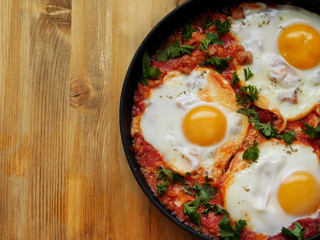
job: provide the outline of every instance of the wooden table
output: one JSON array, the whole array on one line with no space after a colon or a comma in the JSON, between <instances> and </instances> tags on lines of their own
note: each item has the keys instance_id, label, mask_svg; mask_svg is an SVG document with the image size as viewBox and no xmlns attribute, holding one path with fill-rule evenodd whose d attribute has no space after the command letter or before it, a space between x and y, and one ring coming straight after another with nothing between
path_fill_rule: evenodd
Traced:
<instances>
[{"instance_id":1,"label":"wooden table","mask_svg":"<svg viewBox=\"0 0 320 240\"><path fill-rule=\"evenodd\" d=\"M118 112L121 88L127 68L137 48L151 28L180 2L175 0L72 0L36 0L1 0L0 31L0 201L0 239L63 239L158 240L187 240L196 239L163 216L150 202L139 187L130 171L124 155L120 138Z\"/></svg>"}]
</instances>

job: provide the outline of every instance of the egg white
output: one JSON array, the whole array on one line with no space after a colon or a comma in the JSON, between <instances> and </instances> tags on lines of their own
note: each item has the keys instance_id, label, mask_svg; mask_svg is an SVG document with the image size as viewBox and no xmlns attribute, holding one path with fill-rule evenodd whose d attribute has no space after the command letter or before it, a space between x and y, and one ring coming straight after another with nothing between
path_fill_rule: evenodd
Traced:
<instances>
[{"instance_id":1,"label":"egg white","mask_svg":"<svg viewBox=\"0 0 320 240\"><path fill-rule=\"evenodd\" d=\"M253 63L248 65L255 75L245 83L243 69L239 68L238 73L241 80L241 85L253 85L258 88L260 95L259 99L256 103L258 106L269 110L281 115L286 120L295 120L300 119L307 115L320 102L320 63L316 66L307 70L300 70L290 65L281 55L278 49L278 38L281 31L288 26L298 23L303 23L311 26L320 32L320 16L303 9L286 5L279 6L276 8L270 8L262 3L258 3L261 7L257 9L244 8L245 19L234 21L232 25L232 31L246 50L251 51L253 55ZM297 97L297 104L293 104L290 99L294 99L295 93Z\"/></svg>"},{"instance_id":2,"label":"egg white","mask_svg":"<svg viewBox=\"0 0 320 240\"><path fill-rule=\"evenodd\" d=\"M241 143L246 134L248 126L248 121L244 116L235 112L238 107L230 108L223 102L219 102L216 98L213 101L203 100L200 92L207 88L209 76L213 70L200 68L187 75L182 74L176 71L168 73L164 80L164 83L151 91L150 97L146 100L147 106L140 122L140 127L145 140L158 150L163 157L165 162L175 171L182 174L200 169L204 170L203 174L216 180L224 171L224 165L231 156L232 152L236 151ZM227 127L224 139L219 143L209 146L204 147L191 143L184 135L182 126L185 115L193 108L206 105L212 106L220 110L224 115L227 121ZM232 96L224 96L226 100L236 102L231 88ZM214 91L208 91L211 97L216 95ZM228 82L225 80L224 85L229 86Z\"/></svg>"},{"instance_id":3,"label":"egg white","mask_svg":"<svg viewBox=\"0 0 320 240\"><path fill-rule=\"evenodd\" d=\"M225 207L228 211L232 219L237 220L243 219L246 220L249 228L258 233L271 236L280 232L282 226L287 227L296 220L303 218L303 216L293 216L286 213L281 207L278 200L278 191L281 184L288 177L294 173L300 171L305 171L313 175L320 184L320 172L319 159L312 147L300 144L294 144L287 146L282 142L275 140L269 140L259 145L260 153L256 163L252 163L240 171L236 171L237 166L233 166L234 172L229 172L227 181L225 185L226 187L224 199L225 199ZM241 159L244 152L237 154L236 158ZM238 165L241 165L241 161L238 161ZM316 214L311 215L316 217Z\"/></svg>"}]
</instances>

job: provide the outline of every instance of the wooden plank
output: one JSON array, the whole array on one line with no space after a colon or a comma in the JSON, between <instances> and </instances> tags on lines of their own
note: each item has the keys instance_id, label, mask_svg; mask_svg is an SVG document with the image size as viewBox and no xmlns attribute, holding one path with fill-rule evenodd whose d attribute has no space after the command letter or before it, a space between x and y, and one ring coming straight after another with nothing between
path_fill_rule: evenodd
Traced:
<instances>
[{"instance_id":1,"label":"wooden plank","mask_svg":"<svg viewBox=\"0 0 320 240\"><path fill-rule=\"evenodd\" d=\"M130 62L136 50L144 38L156 23L169 11L174 8L174 1L143 0L137 1L124 0L122 1L114 1L113 12L113 71L112 79L116 80L118 92L120 95L120 89ZM137 183L134 179L123 154L122 146L118 144L118 152L121 153L120 158L116 159L110 159L112 168L111 171L117 171L122 168L123 173L116 176L108 175L115 178L114 180L120 184L118 185L110 184L111 193L115 193L113 204L110 207L109 237L112 239L152 239L153 231L150 224L152 220L151 206L149 200L145 197ZM131 204L122 205L124 200L128 200ZM118 123L118 116L113 119ZM119 192L119 185L124 186Z\"/></svg>"},{"instance_id":2,"label":"wooden plank","mask_svg":"<svg viewBox=\"0 0 320 240\"><path fill-rule=\"evenodd\" d=\"M129 205L121 206L121 196L117 196L120 201L120 206L113 208L116 205L111 205L113 209L111 209L113 222L110 227L110 233L111 239L153 239L157 240L174 239L192 239L191 235L182 230L168 219L161 213L144 197L142 192L133 178L122 154L120 159L115 160L112 166L115 166L113 171L117 171L117 169L125 169L125 174L116 178L116 181L126 186L119 194L127 195L134 206ZM129 64L140 43L149 32L165 15L176 7L177 2L173 0L160 1L156 0L148 0L132 1L129 0L125 1L115 1L113 11L113 79L118 79L117 82L122 82ZM118 187L116 186L111 186L112 192L116 192ZM117 151L122 152L121 145ZM123 226L116 223L123 222ZM120 231L125 226L125 231Z\"/></svg>"},{"instance_id":3,"label":"wooden plank","mask_svg":"<svg viewBox=\"0 0 320 240\"><path fill-rule=\"evenodd\" d=\"M1 239L39 239L45 236L61 236L64 231L64 227L60 220L62 216L61 208L62 204L60 197L64 191L63 169L66 141L65 125L67 109L68 95L67 91L69 74L70 45L68 33L71 18L66 18L62 27L59 22L61 15L52 16L47 7L48 2L39 0L8 0L1 2L1 41L0 57L1 61L0 80L1 91L0 104L0 182L0 211ZM71 5L66 1L51 1L51 4L59 6L65 4L68 10Z\"/></svg>"},{"instance_id":4,"label":"wooden plank","mask_svg":"<svg viewBox=\"0 0 320 240\"><path fill-rule=\"evenodd\" d=\"M0 24L0 210L0 239L106 239L110 240L135 239L195 239L167 219L150 203L134 179L124 155L120 138L118 113L121 89L125 74L132 58L140 43L156 23L181 2L176 0L98 0L92 1L72 0L2 0L0 4L1 9Z\"/></svg>"},{"instance_id":5,"label":"wooden plank","mask_svg":"<svg viewBox=\"0 0 320 240\"><path fill-rule=\"evenodd\" d=\"M117 155L115 149L117 141L110 136L115 136L115 127L112 118L116 113L116 106L114 97L109 94L115 91L111 77L111 68L112 56L111 52L112 34L111 30L112 24L111 12L112 8L112 1L73 1L72 10L72 20L71 41L72 47L70 89L70 103L68 119L68 141L69 145L68 168L66 179L67 186L66 203L66 209L67 239L105 239L108 214L107 207L109 203L107 198L109 190L107 185L108 177L109 159Z\"/></svg>"}]
</instances>

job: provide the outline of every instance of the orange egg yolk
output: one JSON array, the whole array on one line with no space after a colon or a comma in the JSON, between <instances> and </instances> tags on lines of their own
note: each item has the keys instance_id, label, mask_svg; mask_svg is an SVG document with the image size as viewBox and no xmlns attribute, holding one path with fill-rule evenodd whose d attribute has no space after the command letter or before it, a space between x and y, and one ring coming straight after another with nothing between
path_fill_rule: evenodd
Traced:
<instances>
[{"instance_id":1,"label":"orange egg yolk","mask_svg":"<svg viewBox=\"0 0 320 240\"><path fill-rule=\"evenodd\" d=\"M227 122L226 118L222 112L218 109L214 107L210 106L200 106L191 110L185 117L183 123L183 130L186 137L189 141L195 144L202 146L207 146L215 144L219 142L224 138L227 126Z\"/></svg>"},{"instance_id":2,"label":"orange egg yolk","mask_svg":"<svg viewBox=\"0 0 320 240\"><path fill-rule=\"evenodd\" d=\"M281 33L278 40L278 44L279 50L281 54L288 62L288 63L297 68L302 70L311 68L317 65L320 61L320 34L317 30L312 27L308 25L302 24L296 24L288 27L284 30Z\"/></svg>"},{"instance_id":3,"label":"orange egg yolk","mask_svg":"<svg viewBox=\"0 0 320 240\"><path fill-rule=\"evenodd\" d=\"M286 213L297 216L308 215L314 212L318 207L320 203L320 188L318 183L314 176L307 172L299 171L289 176L282 184L279 189L278 194L278 199L281 206Z\"/></svg>"}]
</instances>

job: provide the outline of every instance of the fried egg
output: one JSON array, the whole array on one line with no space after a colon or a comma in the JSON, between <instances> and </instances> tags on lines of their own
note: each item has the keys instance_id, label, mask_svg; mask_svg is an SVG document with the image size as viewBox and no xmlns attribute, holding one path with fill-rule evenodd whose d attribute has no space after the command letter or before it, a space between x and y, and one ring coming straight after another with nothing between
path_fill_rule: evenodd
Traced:
<instances>
[{"instance_id":1,"label":"fried egg","mask_svg":"<svg viewBox=\"0 0 320 240\"><path fill-rule=\"evenodd\" d=\"M227 174L227 179L225 183L224 197L225 207L230 214L230 217L235 220L243 219L247 221L248 228L258 233L271 236L280 232L282 226L287 227L295 221L304 217L316 217L319 209L320 201L320 173L319 158L315 153L312 147L298 143L287 146L282 142L278 140L266 140L258 145L260 152L259 157L256 162L249 164L248 161L242 159L243 152L239 152L236 156Z\"/></svg>"},{"instance_id":2,"label":"fried egg","mask_svg":"<svg viewBox=\"0 0 320 240\"><path fill-rule=\"evenodd\" d=\"M158 150L169 167L173 170L181 174L196 172L204 175L216 180L224 173L224 168L230 158L238 149L247 133L248 127L248 122L247 118L235 112L239 107L236 102L235 95L229 83L219 74L216 71L205 68L199 68L186 75L177 71L169 72L160 86L152 89L149 97L145 100L147 106L143 115L135 118L133 122L132 131L140 131L143 135L145 140Z\"/></svg>"},{"instance_id":3,"label":"fried egg","mask_svg":"<svg viewBox=\"0 0 320 240\"><path fill-rule=\"evenodd\" d=\"M253 62L247 66L252 70L255 75L246 82L243 69L238 67L238 73L241 80L241 85L253 85L257 87L259 91L259 100L255 103L260 107L269 110L281 116L286 120L297 120L303 118L319 104L320 98L320 16L303 9L286 5L278 6L274 8L269 7L262 3L258 3L254 9L248 5L243 4L245 19L234 21L232 25L232 31L244 47L253 54Z\"/></svg>"}]
</instances>

